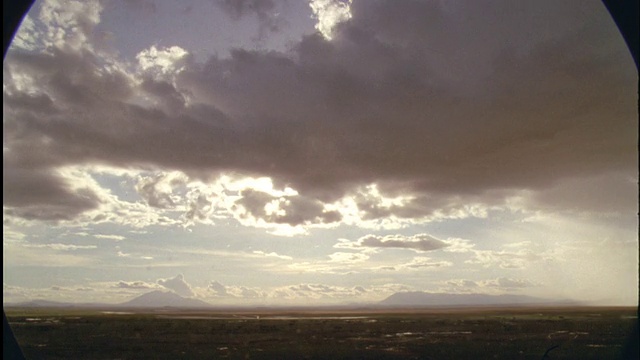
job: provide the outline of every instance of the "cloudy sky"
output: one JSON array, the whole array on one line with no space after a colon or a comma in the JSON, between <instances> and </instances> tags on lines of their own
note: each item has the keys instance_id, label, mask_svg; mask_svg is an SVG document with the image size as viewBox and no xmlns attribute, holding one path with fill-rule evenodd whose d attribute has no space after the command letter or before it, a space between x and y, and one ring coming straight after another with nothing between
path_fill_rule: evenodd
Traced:
<instances>
[{"instance_id":1,"label":"cloudy sky","mask_svg":"<svg viewBox=\"0 0 640 360\"><path fill-rule=\"evenodd\" d=\"M597 304L638 304L638 75L633 60L607 11L599 1L476 1L352 0L67 1L38 1L26 18L3 65L3 302L41 298L63 301L118 303L157 288L219 304L324 304L380 301L393 292L411 290L454 293L521 294L554 299L574 299Z\"/></svg>"}]
</instances>

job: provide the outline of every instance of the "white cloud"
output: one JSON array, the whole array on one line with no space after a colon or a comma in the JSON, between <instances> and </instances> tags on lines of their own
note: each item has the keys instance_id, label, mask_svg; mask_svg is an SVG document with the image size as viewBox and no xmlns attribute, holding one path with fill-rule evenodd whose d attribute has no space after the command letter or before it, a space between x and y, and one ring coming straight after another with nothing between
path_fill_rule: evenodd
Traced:
<instances>
[{"instance_id":1,"label":"white cloud","mask_svg":"<svg viewBox=\"0 0 640 360\"><path fill-rule=\"evenodd\" d=\"M126 239L126 237L120 235L108 234L94 234L96 235L92 235L97 238L102 239L112 240L117 242L122 241Z\"/></svg>"},{"instance_id":2,"label":"white cloud","mask_svg":"<svg viewBox=\"0 0 640 360\"><path fill-rule=\"evenodd\" d=\"M340 1L342 0L311 0L309 4L317 21L315 27L326 39L331 40L333 33L333 28L339 23L348 20L352 17L350 10L352 0Z\"/></svg>"},{"instance_id":3,"label":"white cloud","mask_svg":"<svg viewBox=\"0 0 640 360\"><path fill-rule=\"evenodd\" d=\"M292 260L293 258L291 256L281 255L274 252L267 253L262 251L253 251L253 254L262 255L260 256L276 258L284 260Z\"/></svg>"},{"instance_id":4,"label":"white cloud","mask_svg":"<svg viewBox=\"0 0 640 360\"><path fill-rule=\"evenodd\" d=\"M203 298L213 297L215 299L232 299L236 300L257 299L265 297L265 293L261 290L257 288L253 288L242 286L232 285L228 286L223 284L218 281L211 281L207 287L205 292L201 294Z\"/></svg>"},{"instance_id":5,"label":"white cloud","mask_svg":"<svg viewBox=\"0 0 640 360\"><path fill-rule=\"evenodd\" d=\"M158 284L170 290L171 290L180 295L190 297L194 295L191 286L184 280L184 276L182 274L178 274L175 278L162 279L158 279L156 284Z\"/></svg>"},{"instance_id":6,"label":"white cloud","mask_svg":"<svg viewBox=\"0 0 640 360\"><path fill-rule=\"evenodd\" d=\"M155 72L161 75L167 75L171 73L178 73L184 68L182 63L189 53L178 46L173 46L159 49L154 45L142 51L136 55L141 70Z\"/></svg>"},{"instance_id":7,"label":"white cloud","mask_svg":"<svg viewBox=\"0 0 640 360\"><path fill-rule=\"evenodd\" d=\"M95 245L80 245L68 244L52 243L50 244L23 244L22 246L26 247L37 248L49 248L54 250L65 251L83 250L90 249L95 249L98 247Z\"/></svg>"}]
</instances>

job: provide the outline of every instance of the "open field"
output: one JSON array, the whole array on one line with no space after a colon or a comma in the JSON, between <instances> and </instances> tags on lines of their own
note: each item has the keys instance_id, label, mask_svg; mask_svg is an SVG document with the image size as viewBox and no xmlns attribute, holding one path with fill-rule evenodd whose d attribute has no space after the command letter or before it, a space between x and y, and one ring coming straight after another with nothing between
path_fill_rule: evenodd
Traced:
<instances>
[{"instance_id":1,"label":"open field","mask_svg":"<svg viewBox=\"0 0 640 360\"><path fill-rule=\"evenodd\" d=\"M550 359L618 359L633 327L637 320L637 310L633 308L540 308L522 309L494 308L309 311L254 311L246 310L208 311L148 310L30 309L6 308L6 314L28 359L141 359L210 358L271 359L276 358L319 359L541 359L547 350L557 345L548 355Z\"/></svg>"}]
</instances>

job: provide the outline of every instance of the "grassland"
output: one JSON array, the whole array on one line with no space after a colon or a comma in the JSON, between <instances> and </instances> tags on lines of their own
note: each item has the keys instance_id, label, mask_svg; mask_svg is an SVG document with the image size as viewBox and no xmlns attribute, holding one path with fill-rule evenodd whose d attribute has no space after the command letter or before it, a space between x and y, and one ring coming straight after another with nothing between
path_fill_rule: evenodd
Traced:
<instances>
[{"instance_id":1,"label":"grassland","mask_svg":"<svg viewBox=\"0 0 640 360\"><path fill-rule=\"evenodd\" d=\"M105 311L82 309L4 309L27 359L215 359L219 358L240 359L523 359L541 359L547 350L558 345L547 353L549 359L618 359L637 319L637 310L633 308L552 308L518 309L476 308L427 310L422 309L315 311L184 311L167 309L151 311Z\"/></svg>"}]
</instances>

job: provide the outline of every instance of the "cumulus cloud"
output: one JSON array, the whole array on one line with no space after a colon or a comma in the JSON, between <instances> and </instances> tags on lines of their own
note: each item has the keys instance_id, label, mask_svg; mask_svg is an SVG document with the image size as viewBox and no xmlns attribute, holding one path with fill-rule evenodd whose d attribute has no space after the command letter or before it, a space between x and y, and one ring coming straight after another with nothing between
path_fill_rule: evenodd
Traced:
<instances>
[{"instance_id":1,"label":"cumulus cloud","mask_svg":"<svg viewBox=\"0 0 640 360\"><path fill-rule=\"evenodd\" d=\"M181 63L189 53L178 46L174 46L166 48L158 48L154 45L147 49L143 50L136 56L141 70L158 72L163 75L170 73L179 72L182 68Z\"/></svg>"},{"instance_id":2,"label":"cumulus cloud","mask_svg":"<svg viewBox=\"0 0 640 360\"><path fill-rule=\"evenodd\" d=\"M221 283L217 281L213 281L208 285L207 289L211 292L216 296L221 297L229 296L228 292L227 291L226 286Z\"/></svg>"},{"instance_id":3,"label":"cumulus cloud","mask_svg":"<svg viewBox=\"0 0 640 360\"><path fill-rule=\"evenodd\" d=\"M199 63L181 46L151 46L139 53L134 63L104 55L92 45L101 10L100 2L47 2L18 37L25 41L9 53L3 67L3 186L5 214L22 219L68 221L94 212L116 206L99 188L71 186L57 168L98 163L125 169L152 168L186 173L192 179L207 181L225 173L271 178L278 188L291 187L298 195L274 196L254 189L241 191L230 214L253 226L290 229L362 221L435 221L446 218L483 217L491 206L505 206L507 199L520 194L526 207L593 211L604 197L608 213L630 212L638 190L619 178L637 182L637 72L621 38L600 2L579 3L583 11L575 12L575 4L545 1L534 4L501 2L481 6L474 3L446 5L438 2L361 1L356 2L312 1L320 33L303 37L286 53L236 49L227 57L213 56ZM139 181L139 192L148 205L162 209L176 207L176 200L151 177ZM248 11L269 14L272 1L218 2L239 17ZM185 218L192 221L214 215L207 195L195 196ZM137 204L119 204L140 215L128 223L147 224ZM167 224L173 220L158 212L146 218ZM348 205L349 212L332 209L330 204ZM374 183L380 196L369 188Z\"/></svg>"},{"instance_id":4,"label":"cumulus cloud","mask_svg":"<svg viewBox=\"0 0 640 360\"><path fill-rule=\"evenodd\" d=\"M182 274L178 274L175 278L162 279L158 279L156 283L163 287L173 291L179 295L189 297L194 296L194 292L192 290L191 286L184 280L184 276Z\"/></svg>"},{"instance_id":5,"label":"cumulus cloud","mask_svg":"<svg viewBox=\"0 0 640 360\"><path fill-rule=\"evenodd\" d=\"M264 298L265 294L262 290L256 288L252 288L243 286L233 285L225 285L217 281L211 281L206 288L207 292L204 296L212 296L216 298L252 299Z\"/></svg>"}]
</instances>

